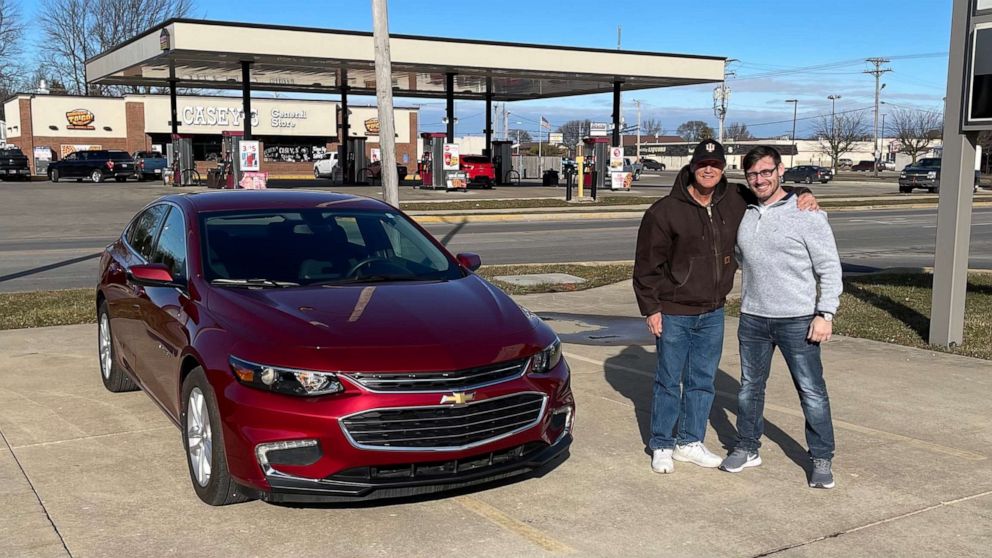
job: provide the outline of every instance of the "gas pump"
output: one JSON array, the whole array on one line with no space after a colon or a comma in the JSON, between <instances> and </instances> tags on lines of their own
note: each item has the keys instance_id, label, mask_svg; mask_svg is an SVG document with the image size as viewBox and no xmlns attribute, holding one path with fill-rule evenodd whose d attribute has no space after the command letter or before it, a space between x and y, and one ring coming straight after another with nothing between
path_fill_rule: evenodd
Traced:
<instances>
[{"instance_id":1,"label":"gas pump","mask_svg":"<svg viewBox=\"0 0 992 558\"><path fill-rule=\"evenodd\" d=\"M609 186L606 182L610 177L607 171L609 160L609 154L608 150L610 141L609 137L588 137L583 139L585 156L585 175L583 181L591 186L591 198L596 199L597 191L598 187Z\"/></svg>"},{"instance_id":2,"label":"gas pump","mask_svg":"<svg viewBox=\"0 0 992 558\"><path fill-rule=\"evenodd\" d=\"M244 136L243 131L222 131L222 159L220 163L222 170L222 181L221 188L230 189L238 188L242 177L238 152L238 144Z\"/></svg>"},{"instance_id":3,"label":"gas pump","mask_svg":"<svg viewBox=\"0 0 992 558\"><path fill-rule=\"evenodd\" d=\"M368 163L365 149L367 137L346 137L348 157L348 161L343 161L343 151L345 146L339 146L339 164L344 169L342 179L344 184L356 184L363 180L367 180L369 177L367 171L364 177L362 171L366 170Z\"/></svg>"},{"instance_id":4,"label":"gas pump","mask_svg":"<svg viewBox=\"0 0 992 558\"><path fill-rule=\"evenodd\" d=\"M511 147L513 142L506 140L492 140L493 161L497 186L510 184L509 176L512 169L512 152Z\"/></svg>"},{"instance_id":5,"label":"gas pump","mask_svg":"<svg viewBox=\"0 0 992 558\"><path fill-rule=\"evenodd\" d=\"M423 155L417 169L422 181L421 189L447 189L443 164L443 150L447 135L443 132L426 132L421 134L423 142Z\"/></svg>"},{"instance_id":6,"label":"gas pump","mask_svg":"<svg viewBox=\"0 0 992 558\"><path fill-rule=\"evenodd\" d=\"M188 136L173 134L171 138L171 142L167 148L168 165L172 172L171 176L172 186L188 186L192 185L193 172L191 172L195 167L192 146L192 138Z\"/></svg>"}]
</instances>

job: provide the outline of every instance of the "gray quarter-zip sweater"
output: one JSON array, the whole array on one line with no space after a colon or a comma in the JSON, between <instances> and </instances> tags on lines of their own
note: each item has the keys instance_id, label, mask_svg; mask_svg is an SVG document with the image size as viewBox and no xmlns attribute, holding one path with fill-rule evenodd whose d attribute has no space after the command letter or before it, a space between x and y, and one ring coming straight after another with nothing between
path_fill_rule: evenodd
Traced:
<instances>
[{"instance_id":1,"label":"gray quarter-zip sweater","mask_svg":"<svg viewBox=\"0 0 992 558\"><path fill-rule=\"evenodd\" d=\"M796 197L791 194L769 206L749 205L738 231L736 252L743 274L741 312L762 317L777 318L806 316L819 312L836 313L842 288L841 267L834 237L824 211L802 211L798 209ZM817 301L817 282L820 286L820 297Z\"/></svg>"}]
</instances>

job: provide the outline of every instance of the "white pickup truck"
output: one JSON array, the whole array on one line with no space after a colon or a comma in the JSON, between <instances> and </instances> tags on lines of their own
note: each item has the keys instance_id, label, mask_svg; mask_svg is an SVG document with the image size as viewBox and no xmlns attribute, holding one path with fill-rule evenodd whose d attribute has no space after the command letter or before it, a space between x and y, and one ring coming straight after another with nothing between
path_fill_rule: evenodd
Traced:
<instances>
[{"instance_id":1,"label":"white pickup truck","mask_svg":"<svg viewBox=\"0 0 992 558\"><path fill-rule=\"evenodd\" d=\"M634 181L638 181L643 170L643 164L632 157L624 157L624 162L623 171L632 173Z\"/></svg>"},{"instance_id":2,"label":"white pickup truck","mask_svg":"<svg viewBox=\"0 0 992 558\"><path fill-rule=\"evenodd\" d=\"M323 157L315 161L313 167L314 179L325 178L332 178L336 167L338 163L338 153L335 151L325 153Z\"/></svg>"}]
</instances>

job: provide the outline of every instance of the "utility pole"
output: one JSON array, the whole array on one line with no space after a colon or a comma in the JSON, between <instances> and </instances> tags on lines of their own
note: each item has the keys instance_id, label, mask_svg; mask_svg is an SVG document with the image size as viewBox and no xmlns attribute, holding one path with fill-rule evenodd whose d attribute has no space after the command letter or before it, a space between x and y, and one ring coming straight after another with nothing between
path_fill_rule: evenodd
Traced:
<instances>
[{"instance_id":1,"label":"utility pole","mask_svg":"<svg viewBox=\"0 0 992 558\"><path fill-rule=\"evenodd\" d=\"M509 130L508 128L510 112L506 110L506 105L504 102L503 109L503 141L509 140Z\"/></svg>"},{"instance_id":2,"label":"utility pole","mask_svg":"<svg viewBox=\"0 0 992 558\"><path fill-rule=\"evenodd\" d=\"M395 127L392 91L391 66L388 25L388 16L386 0L372 0L375 53L376 93L380 126L379 139L381 158L380 174L382 183L384 202L399 208L398 182L395 147Z\"/></svg>"},{"instance_id":3,"label":"utility pole","mask_svg":"<svg viewBox=\"0 0 992 558\"><path fill-rule=\"evenodd\" d=\"M873 144L875 165L874 166L874 176L878 178L878 164L880 157L878 145L879 105L880 93L884 85L880 83L880 78L884 73L893 71L889 68L880 67L890 61L888 59L880 58L869 58L866 61L874 66L872 70L867 70L863 73L874 75L876 80L875 89L874 120L874 140Z\"/></svg>"},{"instance_id":4,"label":"utility pole","mask_svg":"<svg viewBox=\"0 0 992 558\"><path fill-rule=\"evenodd\" d=\"M836 174L837 168L837 159L840 155L834 151L838 145L835 130L835 104L836 100L841 99L841 95L830 95L827 97L831 102L832 106L831 117L831 151L833 152L832 163L832 169Z\"/></svg>"},{"instance_id":5,"label":"utility pole","mask_svg":"<svg viewBox=\"0 0 992 558\"><path fill-rule=\"evenodd\" d=\"M641 134L641 100L633 100L637 108L637 115L636 148L636 157L639 162L641 158L640 154Z\"/></svg>"},{"instance_id":6,"label":"utility pole","mask_svg":"<svg viewBox=\"0 0 992 558\"><path fill-rule=\"evenodd\" d=\"M790 155L790 167L794 166L794 157L796 150L795 134L797 109L798 103L798 99L789 99L784 102L788 103L792 103L794 106L794 112L792 132L791 138L792 144L792 149Z\"/></svg>"},{"instance_id":7,"label":"utility pole","mask_svg":"<svg viewBox=\"0 0 992 558\"><path fill-rule=\"evenodd\" d=\"M621 33L622 33L621 29L622 29L620 25L618 25L617 28L617 50L621 50Z\"/></svg>"},{"instance_id":8,"label":"utility pole","mask_svg":"<svg viewBox=\"0 0 992 558\"><path fill-rule=\"evenodd\" d=\"M721 144L724 142L724 127L725 117L731 94L731 89L727 86L726 81L727 77L732 77L736 75L734 72L728 72L726 68L728 64L738 59L725 59L724 78L720 85L715 88L713 93L714 105L714 113L718 120L719 125L718 140Z\"/></svg>"}]
</instances>

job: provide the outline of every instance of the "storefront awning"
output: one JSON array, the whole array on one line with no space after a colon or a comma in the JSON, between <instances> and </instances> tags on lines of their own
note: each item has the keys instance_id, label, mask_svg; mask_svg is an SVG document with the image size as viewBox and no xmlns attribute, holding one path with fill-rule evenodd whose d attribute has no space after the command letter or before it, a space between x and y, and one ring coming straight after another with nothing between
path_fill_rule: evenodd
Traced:
<instances>
[{"instance_id":1,"label":"storefront awning","mask_svg":"<svg viewBox=\"0 0 992 558\"><path fill-rule=\"evenodd\" d=\"M99 85L138 85L168 87L172 77L177 87L220 89L242 89L241 62L251 61L251 90L340 93L346 76L349 95L375 95L374 45L372 33L198 20L173 19L85 62L87 82ZM398 35L390 35L394 96L444 98L446 74L455 73L453 92L454 99L485 99L489 77L492 81L492 101L513 101L612 92L617 81L627 91L722 81L725 58L714 57L523 44Z\"/></svg>"}]
</instances>

